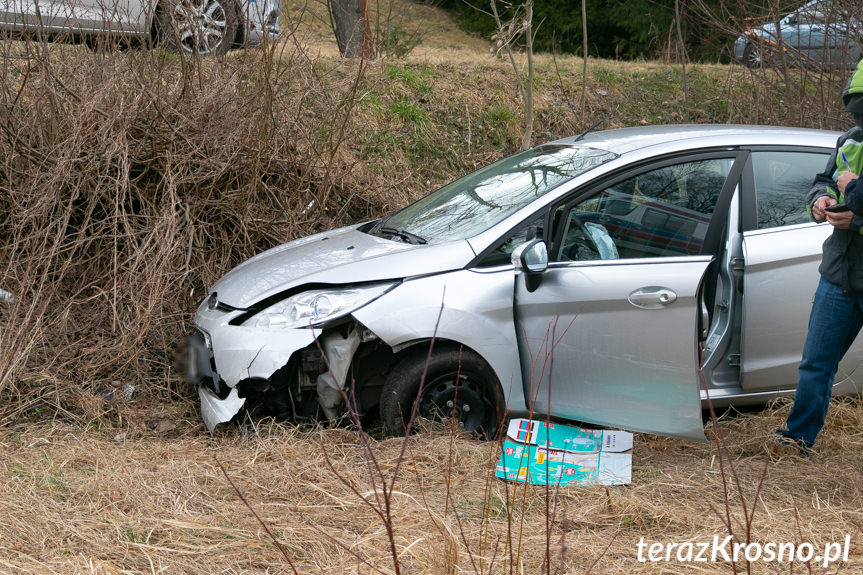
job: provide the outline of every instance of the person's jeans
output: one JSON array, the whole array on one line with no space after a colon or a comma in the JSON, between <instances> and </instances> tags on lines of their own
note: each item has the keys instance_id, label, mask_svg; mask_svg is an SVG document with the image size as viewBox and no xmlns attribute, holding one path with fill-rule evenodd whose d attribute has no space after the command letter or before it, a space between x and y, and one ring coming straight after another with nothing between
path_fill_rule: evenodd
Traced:
<instances>
[{"instance_id":1,"label":"person's jeans","mask_svg":"<svg viewBox=\"0 0 863 575\"><path fill-rule=\"evenodd\" d=\"M845 295L842 288L821 278L812 306L802 360L799 366L799 378L794 403L787 419L787 430L779 430L781 435L803 442L810 449L825 421L831 396L833 382L839 362L851 345L863 325L863 295Z\"/></svg>"}]
</instances>

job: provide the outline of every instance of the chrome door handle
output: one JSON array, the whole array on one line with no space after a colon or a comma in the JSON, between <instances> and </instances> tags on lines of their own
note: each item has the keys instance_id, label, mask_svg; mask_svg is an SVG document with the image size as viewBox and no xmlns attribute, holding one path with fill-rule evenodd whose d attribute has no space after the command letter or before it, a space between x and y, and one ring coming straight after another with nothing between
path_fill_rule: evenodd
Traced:
<instances>
[{"instance_id":1,"label":"chrome door handle","mask_svg":"<svg viewBox=\"0 0 863 575\"><path fill-rule=\"evenodd\" d=\"M677 294L672 290L668 288L657 286L648 286L636 290L629 294L628 301L635 306L644 309L658 309L673 303L677 298Z\"/></svg>"}]
</instances>

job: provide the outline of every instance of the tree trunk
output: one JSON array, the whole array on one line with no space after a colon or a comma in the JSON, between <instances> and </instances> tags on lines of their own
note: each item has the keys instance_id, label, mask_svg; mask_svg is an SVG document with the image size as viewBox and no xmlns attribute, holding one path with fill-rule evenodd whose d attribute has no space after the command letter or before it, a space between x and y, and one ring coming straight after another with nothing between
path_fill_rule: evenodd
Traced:
<instances>
[{"instance_id":1,"label":"tree trunk","mask_svg":"<svg viewBox=\"0 0 863 575\"><path fill-rule=\"evenodd\" d=\"M351 58L362 57L368 59L374 58L374 48L370 29L366 14L366 0L330 0L329 4L331 20L340 52L343 56Z\"/></svg>"},{"instance_id":2,"label":"tree trunk","mask_svg":"<svg viewBox=\"0 0 863 575\"><path fill-rule=\"evenodd\" d=\"M582 86L581 109L582 115L585 111L586 101L587 69L588 59L588 36L587 21L586 0L582 0L581 4L583 32L583 71Z\"/></svg>"},{"instance_id":3,"label":"tree trunk","mask_svg":"<svg viewBox=\"0 0 863 575\"><path fill-rule=\"evenodd\" d=\"M533 59L533 31L532 27L533 5L533 1L529 0L524 4L525 12L525 49L527 57L527 74L525 106L525 126L522 145L523 150L529 149L531 145L533 129L533 114L534 110L533 97L534 64Z\"/></svg>"}]
</instances>

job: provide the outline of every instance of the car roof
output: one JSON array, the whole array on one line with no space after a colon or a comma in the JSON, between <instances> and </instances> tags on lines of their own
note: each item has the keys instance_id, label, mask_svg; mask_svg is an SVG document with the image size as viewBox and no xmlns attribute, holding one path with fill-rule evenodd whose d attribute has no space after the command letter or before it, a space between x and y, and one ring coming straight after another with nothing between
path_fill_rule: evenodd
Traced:
<instances>
[{"instance_id":1,"label":"car roof","mask_svg":"<svg viewBox=\"0 0 863 575\"><path fill-rule=\"evenodd\" d=\"M583 136L575 136L555 141L554 144L572 145L578 143L598 148L621 155L633 150L662 145L671 145L681 150L692 148L733 146L783 145L814 146L820 147L833 146L840 133L835 131L790 127L750 125L720 125L652 125L590 132Z\"/></svg>"}]
</instances>

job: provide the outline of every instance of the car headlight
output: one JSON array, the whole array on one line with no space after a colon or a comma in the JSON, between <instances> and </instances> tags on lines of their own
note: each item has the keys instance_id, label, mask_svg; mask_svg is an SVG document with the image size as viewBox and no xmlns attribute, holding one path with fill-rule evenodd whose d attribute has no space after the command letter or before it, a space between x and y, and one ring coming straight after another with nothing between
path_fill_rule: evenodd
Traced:
<instances>
[{"instance_id":1,"label":"car headlight","mask_svg":"<svg viewBox=\"0 0 863 575\"><path fill-rule=\"evenodd\" d=\"M395 283L376 284L346 288L334 288L306 291L280 301L262 310L246 321L244 325L252 327L285 329L309 327L350 313L378 298L395 286Z\"/></svg>"}]
</instances>

